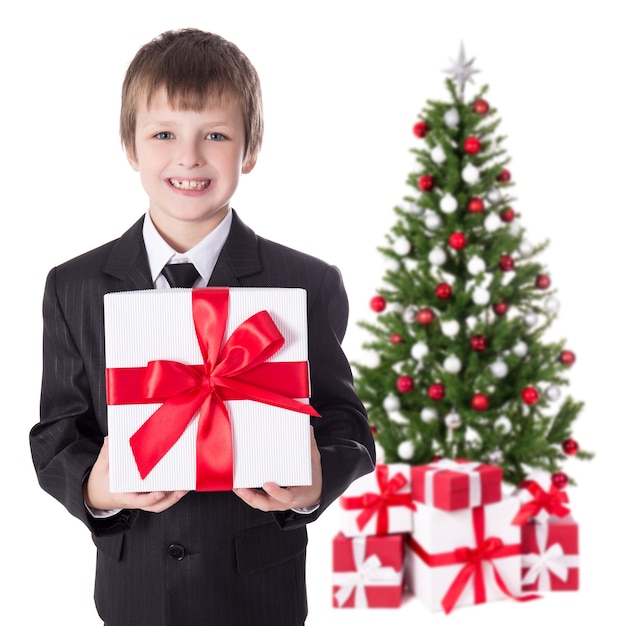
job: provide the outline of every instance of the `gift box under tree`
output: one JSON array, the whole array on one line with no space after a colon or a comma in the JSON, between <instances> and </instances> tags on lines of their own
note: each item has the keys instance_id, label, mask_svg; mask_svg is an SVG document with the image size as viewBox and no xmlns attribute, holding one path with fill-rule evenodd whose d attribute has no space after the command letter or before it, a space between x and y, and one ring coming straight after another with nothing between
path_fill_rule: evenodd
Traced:
<instances>
[{"instance_id":1,"label":"gift box under tree","mask_svg":"<svg viewBox=\"0 0 626 626\"><path fill-rule=\"evenodd\" d=\"M411 467L411 480L412 496L415 501L447 511L453 511L466 508L470 508L499 501L502 496L502 479L503 473L501 467L460 459L442 459L428 464Z\"/></svg>"},{"instance_id":2,"label":"gift box under tree","mask_svg":"<svg viewBox=\"0 0 626 626\"><path fill-rule=\"evenodd\" d=\"M553 517L564 518L571 512L567 505L569 499L566 491L553 483L551 475L543 470L533 470L517 487L512 494L520 503L520 508L514 520L515 524L521 525L531 520L544 523Z\"/></svg>"},{"instance_id":3,"label":"gift box under tree","mask_svg":"<svg viewBox=\"0 0 626 626\"><path fill-rule=\"evenodd\" d=\"M396 608L401 605L403 594L404 537L400 534L349 538L339 532L333 540L333 608Z\"/></svg>"},{"instance_id":4,"label":"gift box under tree","mask_svg":"<svg viewBox=\"0 0 626 626\"><path fill-rule=\"evenodd\" d=\"M309 388L306 291L298 289L229 288L206 288L139 291L107 294L104 299L111 490L115 491L196 490L229 490L235 487L259 487L268 480L287 486L311 484L309 415L317 415L308 402Z\"/></svg>"},{"instance_id":5,"label":"gift box under tree","mask_svg":"<svg viewBox=\"0 0 626 626\"><path fill-rule=\"evenodd\" d=\"M443 610L449 614L454 608L506 598L519 598L521 587L521 559L520 528L510 523L519 507L517 500L507 497L499 502L483 506L451 512L440 510L421 503L413 515L413 530L408 537L407 566L407 578L409 589L431 611Z\"/></svg>"},{"instance_id":6,"label":"gift box under tree","mask_svg":"<svg viewBox=\"0 0 626 626\"><path fill-rule=\"evenodd\" d=\"M347 537L379 535L407 532L412 528L412 512L415 506L411 499L410 486L410 465L401 463L394 464L377 464L374 472L361 477L353 482L340 498L340 529Z\"/></svg>"}]
</instances>

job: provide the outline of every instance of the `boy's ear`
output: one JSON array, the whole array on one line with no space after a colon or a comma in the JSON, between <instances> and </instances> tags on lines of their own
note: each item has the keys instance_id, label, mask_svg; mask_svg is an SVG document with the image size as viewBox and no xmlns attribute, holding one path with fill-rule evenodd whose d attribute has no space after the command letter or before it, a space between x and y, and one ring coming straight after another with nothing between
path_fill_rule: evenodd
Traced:
<instances>
[{"instance_id":1,"label":"boy's ear","mask_svg":"<svg viewBox=\"0 0 626 626\"><path fill-rule=\"evenodd\" d=\"M242 170L241 170L243 174L247 174L251 172L255 166L257 158L255 156L249 158L245 161L244 162L242 166Z\"/></svg>"},{"instance_id":2,"label":"boy's ear","mask_svg":"<svg viewBox=\"0 0 626 626\"><path fill-rule=\"evenodd\" d=\"M133 150L126 146L124 146L126 157L133 170L138 171L139 171L139 166L138 161Z\"/></svg>"}]
</instances>

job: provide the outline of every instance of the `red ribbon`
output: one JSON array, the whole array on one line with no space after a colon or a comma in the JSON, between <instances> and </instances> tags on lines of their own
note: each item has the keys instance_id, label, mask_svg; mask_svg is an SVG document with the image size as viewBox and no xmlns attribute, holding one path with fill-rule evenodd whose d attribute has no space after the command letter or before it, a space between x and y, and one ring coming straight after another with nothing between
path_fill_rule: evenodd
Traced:
<instances>
[{"instance_id":1,"label":"red ribbon","mask_svg":"<svg viewBox=\"0 0 626 626\"><path fill-rule=\"evenodd\" d=\"M340 498L341 506L347 510L363 509L356 519L358 529L362 530L371 518L378 512L376 534L381 535L388 534L389 522L389 506L406 506L412 510L416 510L415 504L411 501L411 493L396 493L409 482L402 473L398 472L389 481L389 470L387 465L381 464L376 466L376 476L379 487L380 493L368 492L359 496L344 496Z\"/></svg>"},{"instance_id":2,"label":"red ribbon","mask_svg":"<svg viewBox=\"0 0 626 626\"><path fill-rule=\"evenodd\" d=\"M496 559L521 554L521 544L504 545L501 539L496 537L485 538L485 519L483 507L474 507L472 511L472 517L476 548L460 547L450 552L432 555L426 552L413 536L409 536L408 543L411 550L429 567L456 565L461 564L461 568L442 599L441 604L446 614L452 611L461 594L470 580L474 580L474 604L486 603L486 590L482 562L488 563L492 568L495 581L499 589L507 596L517 601L527 601L540 597L531 595L521 596L514 596L508 589L492 560Z\"/></svg>"},{"instance_id":3,"label":"red ribbon","mask_svg":"<svg viewBox=\"0 0 626 626\"><path fill-rule=\"evenodd\" d=\"M243 322L222 345L228 317L229 292L227 288L205 288L192 291L192 311L195 330L203 361L203 365L188 365L173 361L157 360L149 362L145 368L107 368L107 400L109 404L148 403L163 403L130 438L130 445L143 480L178 440L193 417L199 410L196 463L196 489L200 491L219 491L232 489L233 465L232 437L230 419L224 402L228 400L247 399L314 416L320 416L311 406L292 398L309 396L308 364L304 362L288 363L264 363L284 345L284 339L267 311L260 311Z\"/></svg>"},{"instance_id":4,"label":"red ribbon","mask_svg":"<svg viewBox=\"0 0 626 626\"><path fill-rule=\"evenodd\" d=\"M567 493L552 485L549 491L545 491L536 481L530 480L525 480L520 483L519 488L525 489L532 495L533 499L523 504L513 520L513 525L523 525L531 518L536 517L539 512L543 509L550 515L555 515L559 517L564 517L570 513L569 509L562 504L569 502Z\"/></svg>"}]
</instances>

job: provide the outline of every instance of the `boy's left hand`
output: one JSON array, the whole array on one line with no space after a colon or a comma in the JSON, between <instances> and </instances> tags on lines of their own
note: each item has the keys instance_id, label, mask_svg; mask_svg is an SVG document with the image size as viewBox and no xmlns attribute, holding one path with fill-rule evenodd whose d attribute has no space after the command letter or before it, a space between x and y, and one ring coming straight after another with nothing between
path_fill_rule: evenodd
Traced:
<instances>
[{"instance_id":1,"label":"boy's left hand","mask_svg":"<svg viewBox=\"0 0 626 626\"><path fill-rule=\"evenodd\" d=\"M322 488L322 472L320 454L315 439L312 426L310 432L312 468L312 485L289 487L284 488L275 483L270 482L263 484L263 490L244 488L235 489L234 493L252 507L264 511L283 511L311 507L320 504Z\"/></svg>"}]
</instances>

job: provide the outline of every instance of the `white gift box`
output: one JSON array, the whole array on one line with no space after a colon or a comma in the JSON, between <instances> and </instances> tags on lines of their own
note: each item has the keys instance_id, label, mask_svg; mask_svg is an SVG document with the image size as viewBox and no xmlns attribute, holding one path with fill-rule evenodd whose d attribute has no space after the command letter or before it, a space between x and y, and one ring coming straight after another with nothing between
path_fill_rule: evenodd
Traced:
<instances>
[{"instance_id":1,"label":"white gift box","mask_svg":"<svg viewBox=\"0 0 626 626\"><path fill-rule=\"evenodd\" d=\"M259 362L295 364L308 368L307 313L306 292L301 289L256 288L150 290L107 294L104 299L105 331L105 351L107 371L108 415L111 490L117 492L139 492L161 490L198 490L197 454L217 458L224 452L221 441L211 441L214 454L207 455L205 444L201 450L197 447L199 411L193 412L182 433L143 479L140 473L137 460L130 443L131 439L158 410L177 399L155 402L113 403L111 390L113 375L131 367L131 373L144 372L151 361L181 363L193 375L193 366L202 373L206 368L196 329L197 320L200 316L194 304L215 296L216 291L226 292L227 309L221 337L211 335L203 338L210 350L218 350L240 325L260 311L267 311L285 343L270 358L258 357ZM230 422L232 437L232 487L261 487L264 482L273 481L283 486L311 484L310 417L305 413L249 399L224 399L223 404ZM129 385L131 392L141 396L143 392L138 385ZM306 396L297 400L310 410ZM215 407L222 402L210 394ZM232 354L238 358L239 346Z\"/></svg>"},{"instance_id":2,"label":"white gift box","mask_svg":"<svg viewBox=\"0 0 626 626\"><path fill-rule=\"evenodd\" d=\"M347 537L382 535L406 532L410 531L412 526L412 512L415 506L411 499L410 465L402 463L378 464L374 471L355 480L346 490L340 499L340 530Z\"/></svg>"},{"instance_id":3,"label":"white gift box","mask_svg":"<svg viewBox=\"0 0 626 626\"><path fill-rule=\"evenodd\" d=\"M541 523L546 523L553 517L563 518L570 514L569 499L566 491L558 488L552 483L552 477L550 473L544 470L532 470L513 492L513 496L517 498L520 505L520 509L516 517L516 523L521 524L531 520Z\"/></svg>"},{"instance_id":4,"label":"white gift box","mask_svg":"<svg viewBox=\"0 0 626 626\"><path fill-rule=\"evenodd\" d=\"M413 516L413 531L409 536L406 562L408 587L430 611L444 610L448 613L454 608L520 595L521 584L520 528L510 523L518 507L518 502L513 498L505 498L499 502L470 509L464 509L451 512L420 504Z\"/></svg>"}]
</instances>

